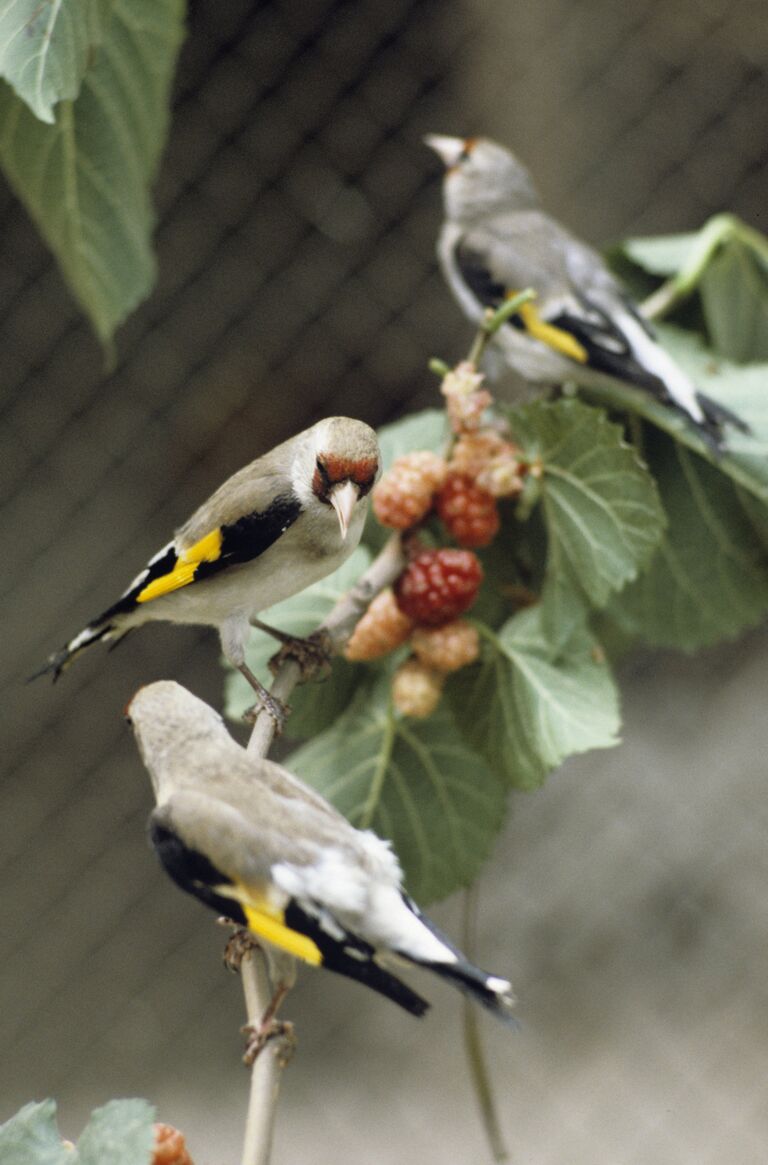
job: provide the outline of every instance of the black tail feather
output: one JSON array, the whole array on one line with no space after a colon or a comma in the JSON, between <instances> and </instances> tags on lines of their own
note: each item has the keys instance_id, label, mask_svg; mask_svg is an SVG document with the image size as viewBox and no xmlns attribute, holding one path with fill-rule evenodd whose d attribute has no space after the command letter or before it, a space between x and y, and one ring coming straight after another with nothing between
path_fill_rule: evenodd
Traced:
<instances>
[{"instance_id":1,"label":"black tail feather","mask_svg":"<svg viewBox=\"0 0 768 1165\"><path fill-rule=\"evenodd\" d=\"M439 976L448 980L455 986L503 1021L516 1028L520 1025L511 1012L515 1001L510 984L502 978L488 974L472 964L423 912L411 897L403 892L403 900L409 908L429 930L456 958L456 962L421 961L404 951L398 952L413 963L431 970Z\"/></svg>"},{"instance_id":2,"label":"black tail feather","mask_svg":"<svg viewBox=\"0 0 768 1165\"><path fill-rule=\"evenodd\" d=\"M752 430L748 423L728 408L698 390L696 396L708 421L714 425L730 424L742 433L749 435Z\"/></svg>"},{"instance_id":3,"label":"black tail feather","mask_svg":"<svg viewBox=\"0 0 768 1165\"><path fill-rule=\"evenodd\" d=\"M431 1005L401 980L371 960L359 960L337 950L332 956L323 958L323 967L357 981L389 999L411 1014L417 1017L423 1016Z\"/></svg>"},{"instance_id":4,"label":"black tail feather","mask_svg":"<svg viewBox=\"0 0 768 1165\"><path fill-rule=\"evenodd\" d=\"M449 964L437 962L427 963L420 963L451 983L502 1021L515 1028L519 1028L519 1020L511 1013L515 1002L511 990L511 986L504 981L487 974L464 959L456 964Z\"/></svg>"},{"instance_id":5,"label":"black tail feather","mask_svg":"<svg viewBox=\"0 0 768 1165\"><path fill-rule=\"evenodd\" d=\"M399 979L376 962L374 948L357 937L347 934L341 939L332 936L321 925L318 919L304 911L295 901L290 901L285 912L285 922L290 928L310 937L322 953L322 967L361 983L389 999L413 1015L419 1017L423 1016L430 1006L428 1002Z\"/></svg>"},{"instance_id":6,"label":"black tail feather","mask_svg":"<svg viewBox=\"0 0 768 1165\"><path fill-rule=\"evenodd\" d=\"M100 627L89 626L85 631L90 632L89 636L77 644L77 640L85 633L82 632L61 649L51 654L43 666L26 678L27 683L49 673L54 683L74 659L89 647L114 631L114 627L110 623ZM124 638L121 634L120 639Z\"/></svg>"},{"instance_id":7,"label":"black tail feather","mask_svg":"<svg viewBox=\"0 0 768 1165\"><path fill-rule=\"evenodd\" d=\"M731 425L740 432L746 434L751 434L751 427L741 418L723 405L697 390L696 398L704 414L704 420L695 422L696 430L712 451L719 457L727 450L727 439L724 430L724 425ZM690 421L690 414L677 406L679 411Z\"/></svg>"}]
</instances>

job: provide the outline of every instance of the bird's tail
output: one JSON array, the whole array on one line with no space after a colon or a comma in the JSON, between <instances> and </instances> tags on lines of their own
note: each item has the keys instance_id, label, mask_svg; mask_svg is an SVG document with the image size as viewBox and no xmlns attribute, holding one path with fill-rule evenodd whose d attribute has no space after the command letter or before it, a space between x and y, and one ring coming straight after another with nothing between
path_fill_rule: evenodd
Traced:
<instances>
[{"instance_id":1,"label":"bird's tail","mask_svg":"<svg viewBox=\"0 0 768 1165\"><path fill-rule=\"evenodd\" d=\"M53 682L57 680L65 668L78 656L95 643L107 637L114 635L116 629L114 625L108 622L90 624L75 636L59 650L50 655L44 665L28 677L27 683L46 674L51 674Z\"/></svg>"},{"instance_id":2,"label":"bird's tail","mask_svg":"<svg viewBox=\"0 0 768 1165\"><path fill-rule=\"evenodd\" d=\"M443 959L428 958L416 955L411 951L400 950L399 953L415 964L429 969L452 984L504 1022L514 1027L520 1026L512 1013L515 1002L511 983L506 979L487 973L470 962L450 941L405 893L402 900L446 950L446 954L454 957Z\"/></svg>"},{"instance_id":3,"label":"bird's tail","mask_svg":"<svg viewBox=\"0 0 768 1165\"><path fill-rule=\"evenodd\" d=\"M725 446L723 430L723 424L730 424L740 432L746 434L750 434L752 430L746 422L731 410L701 392L697 390L696 398L704 415L704 421L699 427L702 434L714 447L717 452L721 452Z\"/></svg>"},{"instance_id":4,"label":"bird's tail","mask_svg":"<svg viewBox=\"0 0 768 1165\"><path fill-rule=\"evenodd\" d=\"M429 1008L429 1003L393 974L376 962L374 948L362 940L344 931L342 938L336 938L323 928L319 920L304 910L294 899L288 905L285 912L285 922L292 929L312 939L321 952L323 967L361 983L389 999L414 1016L422 1017Z\"/></svg>"},{"instance_id":5,"label":"bird's tail","mask_svg":"<svg viewBox=\"0 0 768 1165\"><path fill-rule=\"evenodd\" d=\"M357 981L389 999L411 1014L417 1017L423 1016L429 1008L429 1003L396 976L376 963L373 959L359 960L338 949L330 956L324 954L322 967Z\"/></svg>"},{"instance_id":6,"label":"bird's tail","mask_svg":"<svg viewBox=\"0 0 768 1165\"><path fill-rule=\"evenodd\" d=\"M428 967L441 977L445 978L478 1003L504 1022L514 1027L519 1027L518 1021L513 1014L515 1000L510 981L488 974L461 956L456 963L430 962L420 962L421 966Z\"/></svg>"}]
</instances>

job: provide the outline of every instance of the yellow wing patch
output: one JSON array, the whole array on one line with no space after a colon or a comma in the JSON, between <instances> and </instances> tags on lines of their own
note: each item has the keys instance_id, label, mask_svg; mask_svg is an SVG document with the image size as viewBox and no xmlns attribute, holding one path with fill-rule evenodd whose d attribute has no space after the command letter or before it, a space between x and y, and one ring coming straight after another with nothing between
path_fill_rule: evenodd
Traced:
<instances>
[{"instance_id":1,"label":"yellow wing patch","mask_svg":"<svg viewBox=\"0 0 768 1165\"><path fill-rule=\"evenodd\" d=\"M285 925L283 912L270 904L266 895L256 895L253 890L237 884L225 884L214 888L217 894L237 901L241 906L246 916L248 927L254 934L282 950L315 966L322 965L322 953L316 944L309 938Z\"/></svg>"},{"instance_id":2,"label":"yellow wing patch","mask_svg":"<svg viewBox=\"0 0 768 1165\"><path fill-rule=\"evenodd\" d=\"M140 603L147 602L179 589L193 582L200 563L216 561L221 552L222 538L221 530L217 528L205 536L192 546L178 555L174 568L170 572L150 582L136 597L136 602Z\"/></svg>"},{"instance_id":3,"label":"yellow wing patch","mask_svg":"<svg viewBox=\"0 0 768 1165\"><path fill-rule=\"evenodd\" d=\"M249 928L252 932L273 945L313 965L322 965L322 954L316 944L306 936L289 928L282 922L247 904L243 904Z\"/></svg>"},{"instance_id":4,"label":"yellow wing patch","mask_svg":"<svg viewBox=\"0 0 768 1165\"><path fill-rule=\"evenodd\" d=\"M528 334L569 358L581 363L586 363L588 359L587 351L572 335L564 330L547 323L542 319L533 303L529 301L520 307L519 313Z\"/></svg>"}]
</instances>

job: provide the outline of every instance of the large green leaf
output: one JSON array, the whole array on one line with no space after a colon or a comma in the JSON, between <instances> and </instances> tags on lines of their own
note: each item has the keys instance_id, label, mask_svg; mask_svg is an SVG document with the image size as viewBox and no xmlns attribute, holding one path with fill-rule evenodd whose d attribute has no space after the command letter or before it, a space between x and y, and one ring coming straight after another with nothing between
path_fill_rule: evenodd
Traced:
<instances>
[{"instance_id":1,"label":"large green leaf","mask_svg":"<svg viewBox=\"0 0 768 1165\"><path fill-rule=\"evenodd\" d=\"M148 293L155 279L155 266L150 244L153 216L148 190L167 134L169 88L183 29L183 0L114 0L99 48L85 74L77 100L59 103L56 124L44 125L8 87L0 89L0 163L10 183L27 208L54 254L68 283L103 342L110 339L116 327Z\"/></svg>"},{"instance_id":2,"label":"large green leaf","mask_svg":"<svg viewBox=\"0 0 768 1165\"><path fill-rule=\"evenodd\" d=\"M0 1128L0 1160L3 1165L106 1165L148 1165L154 1143L154 1107L139 1098L112 1101L94 1111L75 1148L71 1149L64 1144L56 1124L56 1103L52 1100L28 1104Z\"/></svg>"},{"instance_id":3,"label":"large green leaf","mask_svg":"<svg viewBox=\"0 0 768 1165\"><path fill-rule=\"evenodd\" d=\"M699 286L707 327L713 350L720 356L739 362L768 360L768 269L746 244L734 239L730 245L720 249L702 274Z\"/></svg>"},{"instance_id":4,"label":"large green leaf","mask_svg":"<svg viewBox=\"0 0 768 1165\"><path fill-rule=\"evenodd\" d=\"M665 347L695 382L699 390L728 408L749 425L751 432L746 436L732 426L726 426L728 450L714 461L717 467L764 502L768 502L768 363L741 365L714 357L697 334L667 325L659 328L659 336ZM707 450L708 457L712 458L711 451Z\"/></svg>"},{"instance_id":5,"label":"large green leaf","mask_svg":"<svg viewBox=\"0 0 768 1165\"><path fill-rule=\"evenodd\" d=\"M639 461L635 449L624 442L621 427L608 421L605 413L574 399L554 402L537 401L508 412L512 430L529 460L540 460L542 469L542 497L549 542L548 573L559 575L582 592L595 607L604 606L613 591L620 589L646 565L660 540L665 520L654 481Z\"/></svg>"},{"instance_id":6,"label":"large green leaf","mask_svg":"<svg viewBox=\"0 0 768 1165\"><path fill-rule=\"evenodd\" d=\"M460 729L505 781L517 788L532 789L541 784L548 772L569 755L617 744L620 724L618 693L609 667L582 619L577 603L568 607L568 620L558 642L552 643L540 605L518 613L496 633L482 628L484 643L480 664L460 670L449 682L448 692Z\"/></svg>"},{"instance_id":7,"label":"large green leaf","mask_svg":"<svg viewBox=\"0 0 768 1165\"><path fill-rule=\"evenodd\" d=\"M384 469L388 469L396 458L406 453L418 450L429 450L440 453L446 448L450 435L445 412L439 409L427 409L382 426L378 431L378 435Z\"/></svg>"},{"instance_id":8,"label":"large green leaf","mask_svg":"<svg viewBox=\"0 0 768 1165\"><path fill-rule=\"evenodd\" d=\"M669 325L657 327L659 340L695 382L698 389L733 412L750 427L749 433L743 433L730 423L724 426L726 449L716 452L695 427L678 411L660 402L642 390L618 384L581 390L589 398L606 406L636 413L699 454L763 502L768 502L768 363L740 365L715 357L698 334Z\"/></svg>"},{"instance_id":9,"label":"large green leaf","mask_svg":"<svg viewBox=\"0 0 768 1165\"><path fill-rule=\"evenodd\" d=\"M762 620L768 611L768 560L765 537L768 533L768 508L738 489L728 478L669 438L657 433L648 444L649 461L663 493L670 525L649 570L617 597L608 612L624 630L653 644L693 650L733 636Z\"/></svg>"},{"instance_id":10,"label":"large green leaf","mask_svg":"<svg viewBox=\"0 0 768 1165\"><path fill-rule=\"evenodd\" d=\"M339 598L355 584L370 562L370 553L364 548L359 546L338 570L296 595L262 612L260 616L264 622L291 635L303 637L315 630L328 614ZM292 737L310 736L321 731L343 711L352 697L359 678L359 669L342 658L333 660L330 675L302 685L295 690L291 698L292 714L287 725L287 734ZM271 680L268 662L280 645L267 634L254 629L247 650L247 664L263 683L268 684ZM236 720L254 703L254 691L239 671L229 669L225 685L226 714Z\"/></svg>"},{"instance_id":11,"label":"large green leaf","mask_svg":"<svg viewBox=\"0 0 768 1165\"><path fill-rule=\"evenodd\" d=\"M505 791L502 782L460 736L448 709L441 707L428 720L409 720L395 714L389 696L389 678L384 676L360 689L350 708L333 725L289 757L288 767L334 803L358 828L372 828L382 836L391 839L404 870L409 890L420 903L434 900L472 882L491 847L504 817Z\"/></svg>"},{"instance_id":12,"label":"large green leaf","mask_svg":"<svg viewBox=\"0 0 768 1165\"><path fill-rule=\"evenodd\" d=\"M78 95L83 77L101 38L104 20L108 17L109 0L0 0L0 75L9 82L37 118L48 123L54 122L54 107L61 99L74 100Z\"/></svg>"},{"instance_id":13,"label":"large green leaf","mask_svg":"<svg viewBox=\"0 0 768 1165\"><path fill-rule=\"evenodd\" d=\"M733 215L721 214L713 217L697 232L674 236L628 240L623 245L623 253L646 271L666 277L668 281L651 299L655 310L666 314L694 292L699 291L706 325L713 350L720 356L743 362L768 360L768 238Z\"/></svg>"},{"instance_id":14,"label":"large green leaf","mask_svg":"<svg viewBox=\"0 0 768 1165\"><path fill-rule=\"evenodd\" d=\"M631 238L624 241L621 245L622 250L631 260L650 273L665 277L673 276L688 262L699 232L687 232L673 235Z\"/></svg>"}]
</instances>

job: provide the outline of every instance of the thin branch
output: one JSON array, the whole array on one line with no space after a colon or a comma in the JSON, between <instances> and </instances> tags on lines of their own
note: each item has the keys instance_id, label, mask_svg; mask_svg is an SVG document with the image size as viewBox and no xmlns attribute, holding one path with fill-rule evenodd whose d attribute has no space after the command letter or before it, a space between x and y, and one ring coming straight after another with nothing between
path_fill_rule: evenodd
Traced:
<instances>
[{"instance_id":1,"label":"thin branch","mask_svg":"<svg viewBox=\"0 0 768 1165\"><path fill-rule=\"evenodd\" d=\"M374 597L397 578L405 565L406 559L400 534L393 534L354 586L342 596L314 634L324 634L331 656L340 653ZM242 1165L268 1165L282 1064L274 1049L268 1045L253 1063ZM257 1025L270 1004L274 988L267 952L260 952L259 957L244 956L241 968L249 1024ZM507 300L496 312L489 312L477 333L468 359L476 364L493 334L535 294L529 290ZM276 728L274 719L265 708L257 715L246 750L254 757L266 757L274 740ZM297 662L289 657L281 661L269 692L285 705L301 678L301 669ZM480 1081L485 1070L481 1050L477 1052L476 1039L467 1034L466 1039L471 1071L476 1082ZM435 362L442 376L448 369L440 362ZM492 1126L484 1115L487 1130ZM506 1160L506 1156L497 1156L496 1161ZM480 1084L475 1084L480 1097ZM497 1144L503 1144L497 1135Z\"/></svg>"},{"instance_id":2,"label":"thin branch","mask_svg":"<svg viewBox=\"0 0 768 1165\"><path fill-rule=\"evenodd\" d=\"M271 1154L276 1109L283 1064L278 1048L268 1045L256 1058L252 1066L249 1099L241 1165L268 1165ZM240 967L240 971L246 1003L247 1020L250 1026L258 1027L271 1001L273 990L267 967L267 956L261 949L245 952Z\"/></svg>"},{"instance_id":3,"label":"thin branch","mask_svg":"<svg viewBox=\"0 0 768 1165\"><path fill-rule=\"evenodd\" d=\"M463 1001L463 1029L465 1050L472 1084L480 1111L483 1127L494 1162L499 1163L509 1162L511 1158L502 1132L481 1038L476 1007L466 997ZM476 885L463 892L463 925L462 946L469 959L474 961L476 909L477 905L477 889Z\"/></svg>"},{"instance_id":4,"label":"thin branch","mask_svg":"<svg viewBox=\"0 0 768 1165\"><path fill-rule=\"evenodd\" d=\"M640 306L641 313L650 320L656 320L664 317L675 307L691 295L700 284L702 277L723 244L736 240L748 248L764 263L768 260L768 245L764 236L734 215L723 212L710 218L694 239L683 264L679 271L659 286Z\"/></svg>"},{"instance_id":5,"label":"thin branch","mask_svg":"<svg viewBox=\"0 0 768 1165\"><path fill-rule=\"evenodd\" d=\"M466 360L477 367L486 347L495 334L513 315L517 314L522 306L536 297L535 291L529 288L508 298L495 310L488 309L478 330Z\"/></svg>"},{"instance_id":6,"label":"thin branch","mask_svg":"<svg viewBox=\"0 0 768 1165\"><path fill-rule=\"evenodd\" d=\"M326 636L331 654L339 654L373 598L396 579L406 562L399 534L392 535L381 551L358 581L336 604L318 630ZM269 1165L278 1093L284 1064L279 1047L268 1044L253 1063L242 1160L242 1165ZM276 984L267 951L246 952L240 967L249 1025L258 1026L271 1002ZM247 749L253 757L266 757L275 737L275 720L263 709L256 718ZM302 676L300 666L288 657L280 664L270 690L273 696L285 704ZM282 961L285 968L287 956Z\"/></svg>"},{"instance_id":7,"label":"thin branch","mask_svg":"<svg viewBox=\"0 0 768 1165\"><path fill-rule=\"evenodd\" d=\"M394 533L387 541L381 551L353 587L341 597L314 634L326 634L330 653L339 654L352 634L357 623L375 596L397 578L406 563L400 535ZM257 716L247 749L252 756L266 756L273 741L275 733L275 722L266 710L261 710ZM285 704L300 679L301 673L298 664L290 658L280 665L270 691Z\"/></svg>"}]
</instances>

